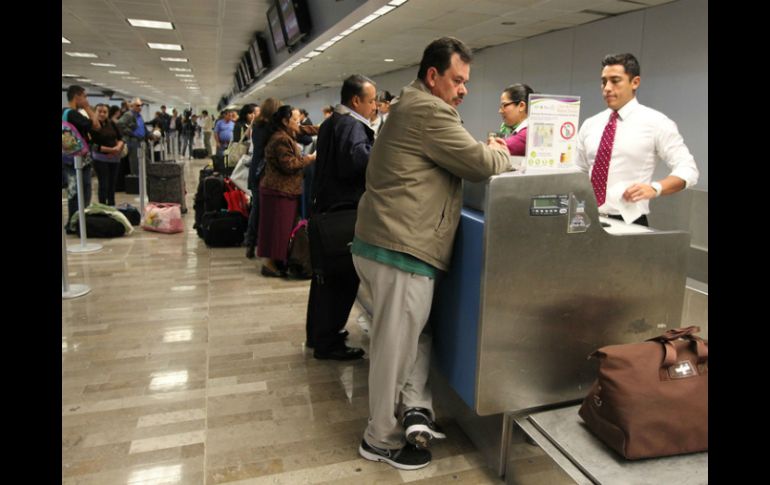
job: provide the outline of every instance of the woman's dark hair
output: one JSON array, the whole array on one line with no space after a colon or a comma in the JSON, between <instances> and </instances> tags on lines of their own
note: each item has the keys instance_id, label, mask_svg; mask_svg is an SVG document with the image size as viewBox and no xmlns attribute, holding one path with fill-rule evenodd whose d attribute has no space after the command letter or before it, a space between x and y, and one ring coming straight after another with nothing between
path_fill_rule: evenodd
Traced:
<instances>
[{"instance_id":1,"label":"woman's dark hair","mask_svg":"<svg viewBox=\"0 0 770 485\"><path fill-rule=\"evenodd\" d=\"M376 101L379 102L385 102L390 103L395 96L390 93L389 91L385 90L386 91L381 91L377 94Z\"/></svg>"},{"instance_id":2,"label":"woman's dark hair","mask_svg":"<svg viewBox=\"0 0 770 485\"><path fill-rule=\"evenodd\" d=\"M243 123L246 123L246 120L247 116L253 112L257 105L255 104L250 103L245 105L241 108L241 109L239 113L239 121L243 120Z\"/></svg>"},{"instance_id":3,"label":"woman's dark hair","mask_svg":"<svg viewBox=\"0 0 770 485\"><path fill-rule=\"evenodd\" d=\"M429 68L434 67L437 69L439 76L443 74L451 64L451 58L454 53L458 54L463 62L470 64L472 60L472 54L470 48L460 40L452 37L443 37L433 41L425 48L417 76L420 80L425 81Z\"/></svg>"},{"instance_id":4,"label":"woman's dark hair","mask_svg":"<svg viewBox=\"0 0 770 485\"><path fill-rule=\"evenodd\" d=\"M99 103L94 106L94 111L100 107L103 107L108 108L108 113L109 111L109 106L107 104L103 103Z\"/></svg>"},{"instance_id":5,"label":"woman's dark hair","mask_svg":"<svg viewBox=\"0 0 770 485\"><path fill-rule=\"evenodd\" d=\"M518 104L523 101L526 106L526 112L528 112L528 96L534 93L532 88L525 84L517 83L505 88L504 92L510 98L512 102Z\"/></svg>"},{"instance_id":6,"label":"woman's dark hair","mask_svg":"<svg viewBox=\"0 0 770 485\"><path fill-rule=\"evenodd\" d=\"M290 105L284 105L279 107L271 117L270 132L270 136L284 127L283 121L288 120L292 117L292 113L295 108Z\"/></svg>"},{"instance_id":7,"label":"woman's dark hair","mask_svg":"<svg viewBox=\"0 0 770 485\"><path fill-rule=\"evenodd\" d=\"M115 114L116 113L121 111L121 109L120 107L116 105L113 105L109 107L108 118L112 119Z\"/></svg>"}]
</instances>

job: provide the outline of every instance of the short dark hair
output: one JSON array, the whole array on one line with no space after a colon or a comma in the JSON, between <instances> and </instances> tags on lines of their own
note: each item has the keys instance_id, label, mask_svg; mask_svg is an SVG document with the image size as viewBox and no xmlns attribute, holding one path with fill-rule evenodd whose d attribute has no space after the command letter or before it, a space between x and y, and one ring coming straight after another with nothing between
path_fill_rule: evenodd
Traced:
<instances>
[{"instance_id":1,"label":"short dark hair","mask_svg":"<svg viewBox=\"0 0 770 485\"><path fill-rule=\"evenodd\" d=\"M322 108L322 110L323 112L328 113L333 113L334 109L335 108L331 105L327 105Z\"/></svg>"},{"instance_id":2,"label":"short dark hair","mask_svg":"<svg viewBox=\"0 0 770 485\"><path fill-rule=\"evenodd\" d=\"M67 97L68 101L73 101L74 97L79 95L85 92L85 90L82 86L76 85L70 85L67 91Z\"/></svg>"},{"instance_id":3,"label":"short dark hair","mask_svg":"<svg viewBox=\"0 0 770 485\"><path fill-rule=\"evenodd\" d=\"M630 80L633 80L635 77L640 76L640 66L638 60L633 54L627 53L620 54L610 54L605 56L602 61L602 68L611 65L622 65Z\"/></svg>"},{"instance_id":4,"label":"short dark hair","mask_svg":"<svg viewBox=\"0 0 770 485\"><path fill-rule=\"evenodd\" d=\"M385 90L384 91L380 91L377 95L376 100L378 102L385 102L390 103L395 96L390 93L389 91Z\"/></svg>"},{"instance_id":5,"label":"short dark hair","mask_svg":"<svg viewBox=\"0 0 770 485\"><path fill-rule=\"evenodd\" d=\"M112 118L115 114L116 113L120 111L120 107L116 105L113 105L109 107L108 116L110 118Z\"/></svg>"},{"instance_id":6,"label":"short dark hair","mask_svg":"<svg viewBox=\"0 0 770 485\"><path fill-rule=\"evenodd\" d=\"M203 110L202 113L204 115L208 115L209 113L205 110Z\"/></svg>"},{"instance_id":7,"label":"short dark hair","mask_svg":"<svg viewBox=\"0 0 770 485\"><path fill-rule=\"evenodd\" d=\"M276 132L280 129L284 127L283 121L291 118L294 107L290 105L282 105L274 112L271 118L271 122L269 130L271 135Z\"/></svg>"},{"instance_id":8,"label":"short dark hair","mask_svg":"<svg viewBox=\"0 0 770 485\"><path fill-rule=\"evenodd\" d=\"M167 108L166 105L162 105L161 108L162 109L166 109Z\"/></svg>"},{"instance_id":9,"label":"short dark hair","mask_svg":"<svg viewBox=\"0 0 770 485\"><path fill-rule=\"evenodd\" d=\"M453 54L458 54L463 62L470 64L472 61L472 53L469 47L461 41L453 37L442 37L431 42L424 50L417 77L422 80L425 81L429 68L435 67L441 76L451 64L451 59Z\"/></svg>"},{"instance_id":10,"label":"short dark hair","mask_svg":"<svg viewBox=\"0 0 770 485\"><path fill-rule=\"evenodd\" d=\"M507 87L503 90L511 100L511 101L517 104L523 101L527 106L526 110L528 113L528 96L535 92L532 88L525 84L521 83L517 83Z\"/></svg>"},{"instance_id":11,"label":"short dark hair","mask_svg":"<svg viewBox=\"0 0 770 485\"><path fill-rule=\"evenodd\" d=\"M341 103L347 106L351 102L353 97L356 96L363 97L364 93L364 85L368 83L375 85L374 81L364 75L358 74L353 74L344 80L340 95Z\"/></svg>"},{"instance_id":12,"label":"short dark hair","mask_svg":"<svg viewBox=\"0 0 770 485\"><path fill-rule=\"evenodd\" d=\"M299 110L301 114L307 117L309 114L307 110L303 108Z\"/></svg>"}]
</instances>

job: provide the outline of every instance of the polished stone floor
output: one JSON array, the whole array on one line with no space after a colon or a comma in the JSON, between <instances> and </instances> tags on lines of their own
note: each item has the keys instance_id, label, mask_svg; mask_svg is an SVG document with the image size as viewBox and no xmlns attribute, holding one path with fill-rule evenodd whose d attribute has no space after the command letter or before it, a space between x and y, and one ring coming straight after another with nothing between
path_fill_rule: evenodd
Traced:
<instances>
[{"instance_id":1,"label":"polished stone floor","mask_svg":"<svg viewBox=\"0 0 770 485\"><path fill-rule=\"evenodd\" d=\"M259 263L245 258L243 248L207 248L193 230L192 200L202 160L192 160L186 163L187 199L186 232L170 235L137 230L127 237L92 241L105 245L98 254L68 254L69 282L90 285L90 294L62 302L62 483L67 485L276 484L323 483L346 484L434 483L502 483L486 465L478 451L449 416L438 416L449 437L433 448L433 464L419 471L406 472L359 458L357 450L367 419L368 360L351 363L315 360L303 344L308 282L260 277ZM368 347L368 339L355 320L361 310L354 308L348 323L350 345ZM139 205L137 196L118 193L117 201ZM68 235L67 245L79 245L79 239Z\"/></svg>"}]
</instances>

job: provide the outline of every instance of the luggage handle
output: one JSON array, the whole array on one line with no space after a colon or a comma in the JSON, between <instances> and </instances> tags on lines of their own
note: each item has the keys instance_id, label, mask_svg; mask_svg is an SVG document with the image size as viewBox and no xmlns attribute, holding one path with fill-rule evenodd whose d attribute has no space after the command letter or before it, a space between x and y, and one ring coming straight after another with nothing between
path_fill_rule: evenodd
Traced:
<instances>
[{"instance_id":1,"label":"luggage handle","mask_svg":"<svg viewBox=\"0 0 770 485\"><path fill-rule=\"evenodd\" d=\"M698 357L698 363L702 364L706 362L708 355L708 348L704 340L694 334L700 331L699 326L692 326L684 328L671 329L662 335L646 340L649 341L661 342L664 346L665 355L663 363L664 368L676 363L677 353L675 348L672 342L680 338L691 341L695 347L695 352Z\"/></svg>"}]
</instances>

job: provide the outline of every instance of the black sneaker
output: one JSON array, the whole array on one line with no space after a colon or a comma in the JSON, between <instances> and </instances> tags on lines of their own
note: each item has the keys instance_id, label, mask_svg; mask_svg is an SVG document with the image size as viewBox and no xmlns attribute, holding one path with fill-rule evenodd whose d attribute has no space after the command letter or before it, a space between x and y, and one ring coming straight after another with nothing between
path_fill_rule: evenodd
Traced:
<instances>
[{"instance_id":1,"label":"black sneaker","mask_svg":"<svg viewBox=\"0 0 770 485\"><path fill-rule=\"evenodd\" d=\"M418 449L413 444L407 444L403 447L399 449L384 449L375 447L370 445L363 439L359 448L359 454L364 458L368 460L387 463L395 468L405 470L414 470L422 468L430 464L431 460L431 453L427 450Z\"/></svg>"},{"instance_id":2,"label":"black sneaker","mask_svg":"<svg viewBox=\"0 0 770 485\"><path fill-rule=\"evenodd\" d=\"M404 411L403 424L407 441L413 444L419 448L428 448L434 439L445 439L446 436L434 421L430 419L430 413L427 409L421 408L411 408Z\"/></svg>"}]
</instances>

